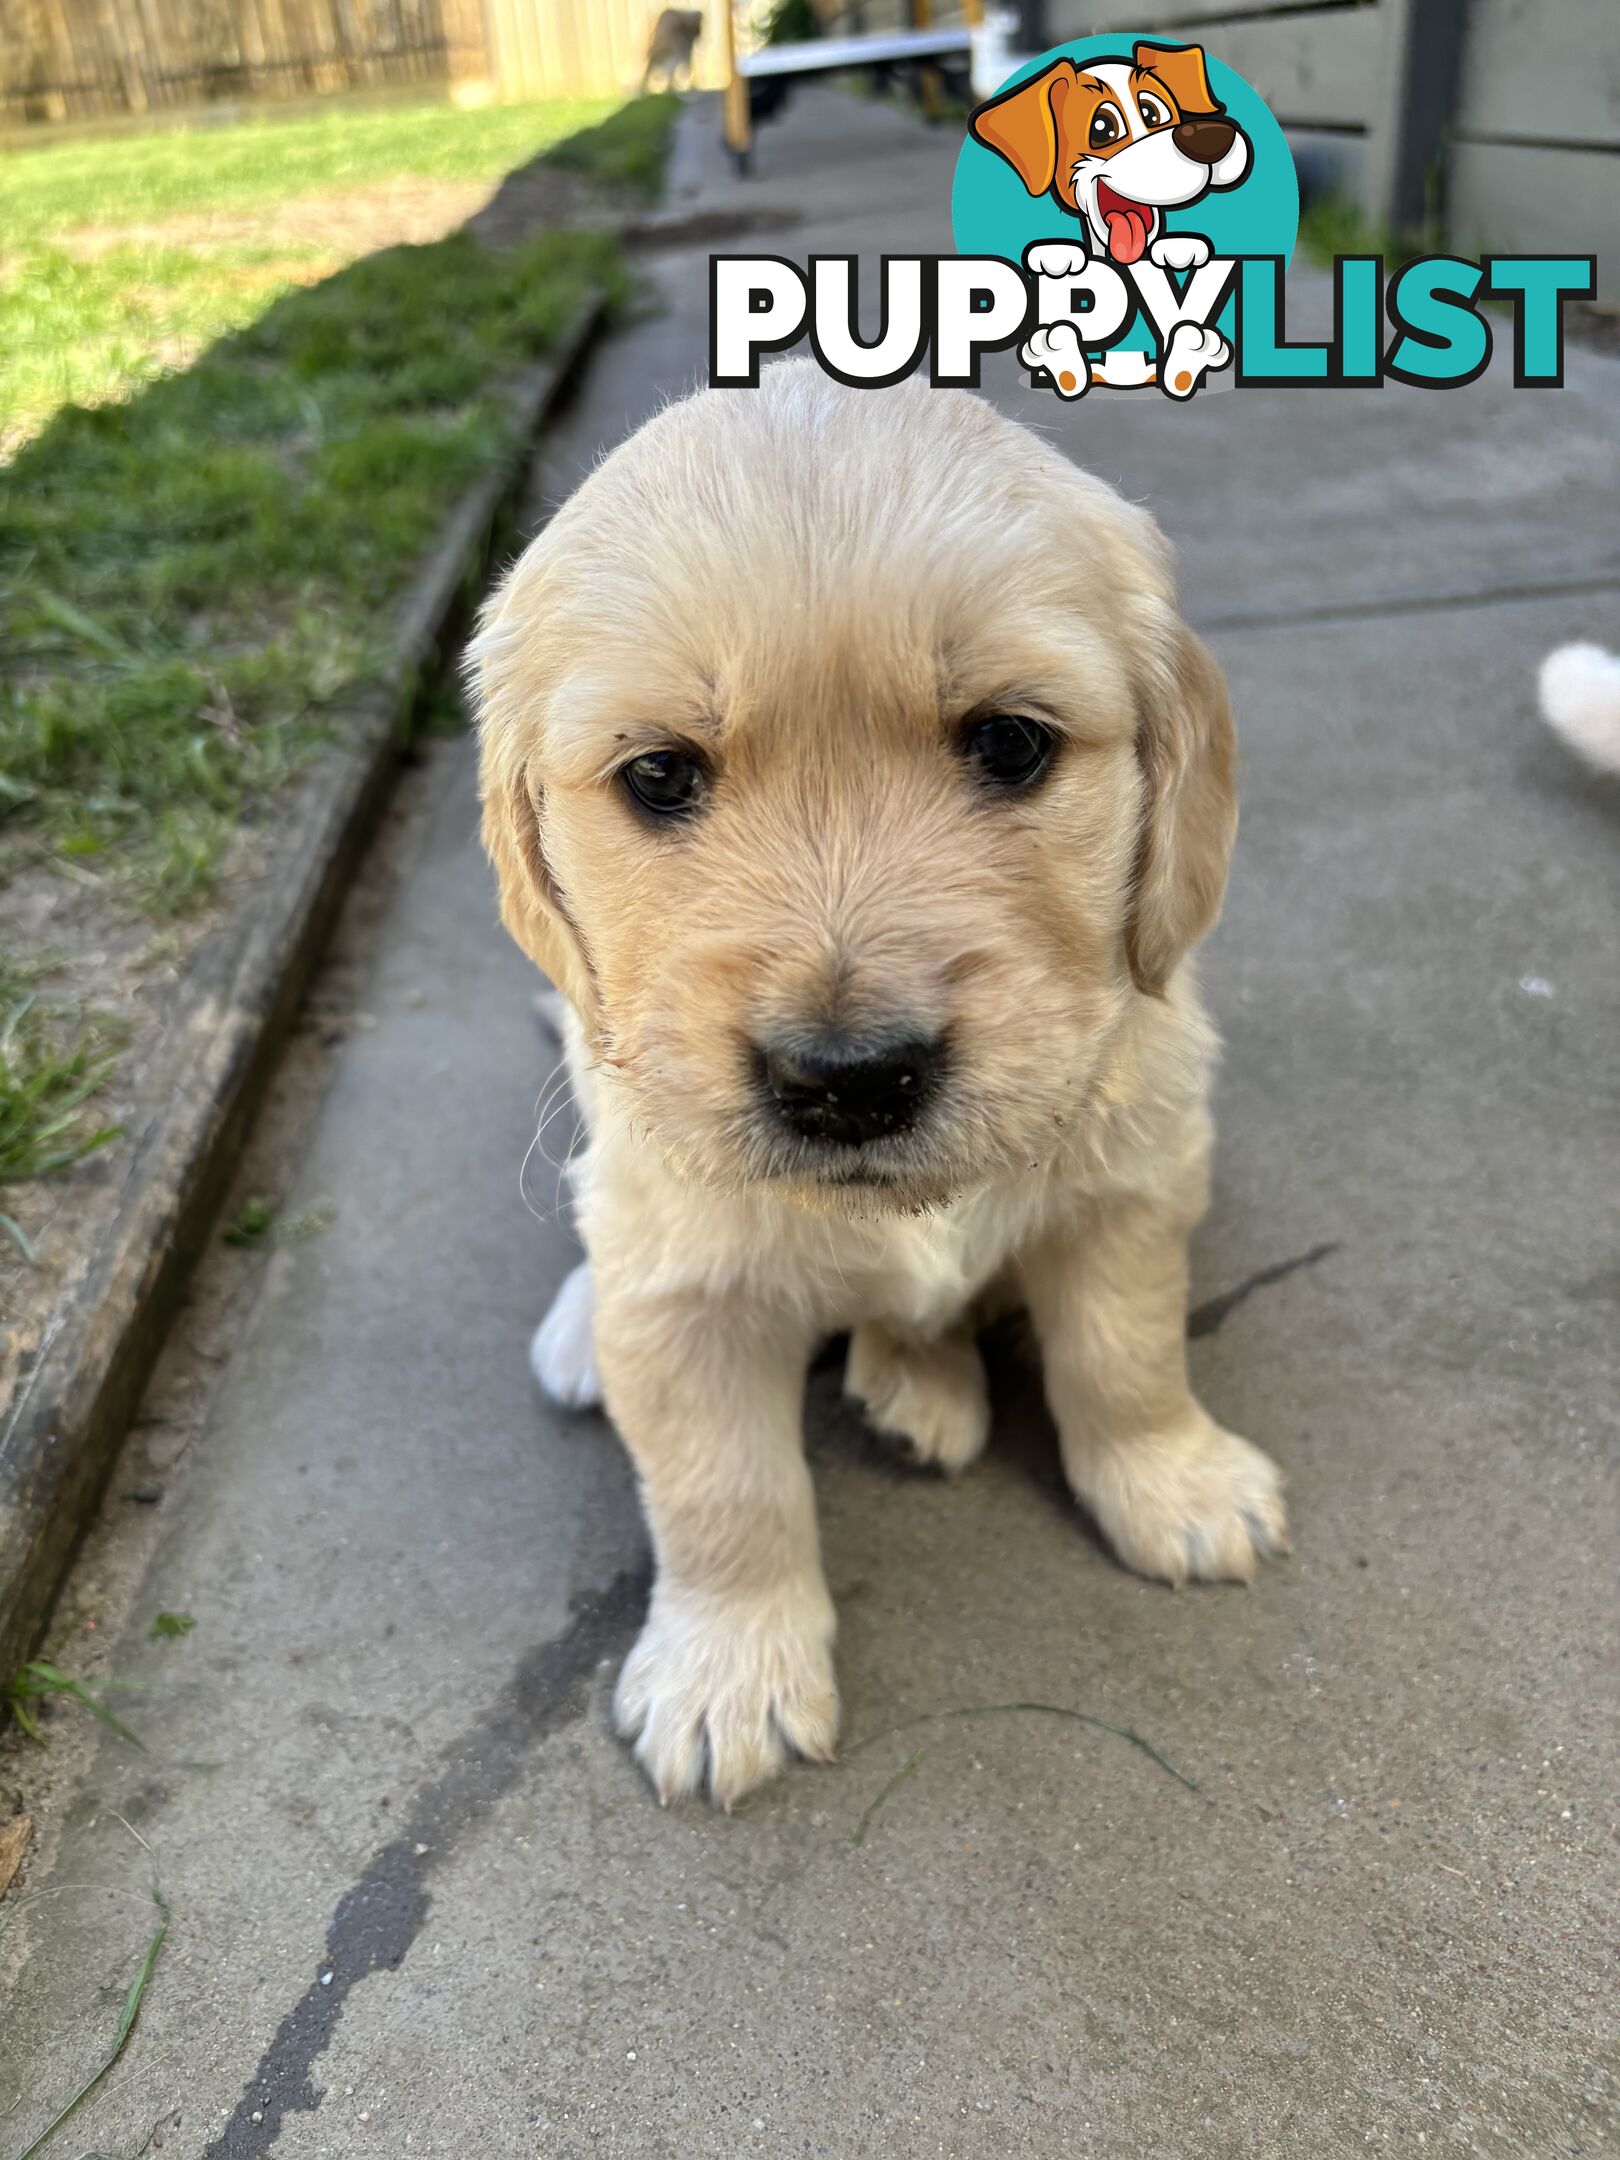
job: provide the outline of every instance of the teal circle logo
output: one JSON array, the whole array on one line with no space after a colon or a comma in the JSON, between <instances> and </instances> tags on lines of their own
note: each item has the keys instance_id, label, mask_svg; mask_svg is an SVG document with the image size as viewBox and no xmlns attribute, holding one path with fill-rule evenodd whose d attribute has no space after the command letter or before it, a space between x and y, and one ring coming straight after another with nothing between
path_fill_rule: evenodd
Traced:
<instances>
[{"instance_id":1,"label":"teal circle logo","mask_svg":"<svg viewBox=\"0 0 1620 2160\"><path fill-rule=\"evenodd\" d=\"M1029 249L1051 243L1066 247L1068 261L1111 265L1127 280L1162 270L1183 281L1205 261L1247 256L1291 257L1297 236L1299 199L1293 160L1283 131L1259 96L1241 76L1202 46L1098 34L1053 49L1023 66L972 114L952 186L952 223L957 252L1024 262ZM1157 344L1152 326L1138 302L1123 333L1109 340L1111 354L1153 353ZM1234 309L1229 297L1215 324L1230 339ZM1061 264L1063 254L1037 259Z\"/></svg>"}]
</instances>

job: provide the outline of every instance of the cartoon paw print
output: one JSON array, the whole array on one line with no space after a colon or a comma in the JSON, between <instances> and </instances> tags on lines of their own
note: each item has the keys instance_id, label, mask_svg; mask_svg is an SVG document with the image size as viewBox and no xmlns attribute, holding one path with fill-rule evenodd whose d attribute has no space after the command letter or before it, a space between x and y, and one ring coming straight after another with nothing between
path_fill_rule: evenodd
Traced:
<instances>
[{"instance_id":1,"label":"cartoon paw print","mask_svg":"<svg viewBox=\"0 0 1620 2160\"><path fill-rule=\"evenodd\" d=\"M1224 367L1231 359L1231 348L1219 331L1184 321L1175 328L1165 350L1160 373L1161 384L1169 394L1179 399L1191 396L1207 372Z\"/></svg>"},{"instance_id":2,"label":"cartoon paw print","mask_svg":"<svg viewBox=\"0 0 1620 2160\"><path fill-rule=\"evenodd\" d=\"M1211 243L1202 235L1187 233L1164 234L1151 244L1148 252L1150 261L1161 268L1179 272L1199 269L1211 260Z\"/></svg>"},{"instance_id":3,"label":"cartoon paw print","mask_svg":"<svg viewBox=\"0 0 1620 2160\"><path fill-rule=\"evenodd\" d=\"M1035 330L1020 348L1020 359L1030 370L1046 370L1060 395L1067 399L1083 395L1090 384L1090 368L1074 326L1066 321Z\"/></svg>"},{"instance_id":4,"label":"cartoon paw print","mask_svg":"<svg viewBox=\"0 0 1620 2160\"><path fill-rule=\"evenodd\" d=\"M1087 269L1090 259L1085 246L1061 241L1048 241L1033 244L1024 252L1024 267L1035 277L1059 279L1079 277Z\"/></svg>"}]
</instances>

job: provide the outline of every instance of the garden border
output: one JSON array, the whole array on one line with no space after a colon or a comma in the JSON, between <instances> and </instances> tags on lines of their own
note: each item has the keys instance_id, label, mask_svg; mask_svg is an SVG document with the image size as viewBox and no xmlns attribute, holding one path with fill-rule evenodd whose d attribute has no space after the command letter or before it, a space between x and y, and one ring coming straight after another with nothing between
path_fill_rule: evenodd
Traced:
<instances>
[{"instance_id":1,"label":"garden border","mask_svg":"<svg viewBox=\"0 0 1620 2160\"><path fill-rule=\"evenodd\" d=\"M29 1655L112 1466L286 1036L395 780L421 686L486 570L504 518L517 504L540 428L605 325L607 302L593 294L553 355L522 375L512 392L513 445L502 461L463 495L395 613L392 662L350 704L351 733L324 757L309 788L307 824L239 915L208 937L189 963L178 1004L140 1084L145 1116L133 1126L122 1190L110 1230L84 1274L64 1292L0 1435L0 1682Z\"/></svg>"}]
</instances>

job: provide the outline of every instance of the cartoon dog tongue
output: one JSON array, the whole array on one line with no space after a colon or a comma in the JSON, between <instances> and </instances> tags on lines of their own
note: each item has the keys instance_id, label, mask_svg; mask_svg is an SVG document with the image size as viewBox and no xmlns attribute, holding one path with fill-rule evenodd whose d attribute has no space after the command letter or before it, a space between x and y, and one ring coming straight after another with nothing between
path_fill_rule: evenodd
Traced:
<instances>
[{"instance_id":1,"label":"cartoon dog tongue","mask_svg":"<svg viewBox=\"0 0 1620 2160\"><path fill-rule=\"evenodd\" d=\"M1108 230L1108 251L1111 258L1122 265L1134 264L1144 253L1151 233L1154 215L1152 210L1125 198L1105 185L1099 189L1098 205Z\"/></svg>"}]
</instances>

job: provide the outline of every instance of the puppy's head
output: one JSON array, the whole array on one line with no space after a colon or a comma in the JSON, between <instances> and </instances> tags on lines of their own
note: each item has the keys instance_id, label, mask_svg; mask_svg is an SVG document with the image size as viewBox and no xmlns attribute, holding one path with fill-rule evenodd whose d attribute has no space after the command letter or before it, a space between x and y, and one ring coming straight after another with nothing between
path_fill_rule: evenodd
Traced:
<instances>
[{"instance_id":1,"label":"puppy's head","mask_svg":"<svg viewBox=\"0 0 1620 2160\"><path fill-rule=\"evenodd\" d=\"M709 391L669 407L606 460L523 557L487 608L472 657L481 713L483 825L508 928L575 1004L601 1074L678 1169L724 1188L768 1180L803 1197L858 1196L861 1205L924 1206L1047 1158L1083 1105L1131 999L1156 994L1217 913L1234 825L1231 734L1220 674L1173 613L1166 552L1150 520L976 397L918 387L852 392L796 362L767 369L757 391Z\"/></svg>"},{"instance_id":2,"label":"puppy's head","mask_svg":"<svg viewBox=\"0 0 1620 2160\"><path fill-rule=\"evenodd\" d=\"M971 118L972 135L1010 163L1033 196L1051 192L1064 207L1086 222L1103 251L1123 266L1138 260L1162 230L1162 211L1196 202L1212 187L1233 187L1248 169L1250 145L1213 96L1201 46L1174 48L1137 43L1130 60L1098 60L1081 69L1065 59L979 108Z\"/></svg>"}]
</instances>

